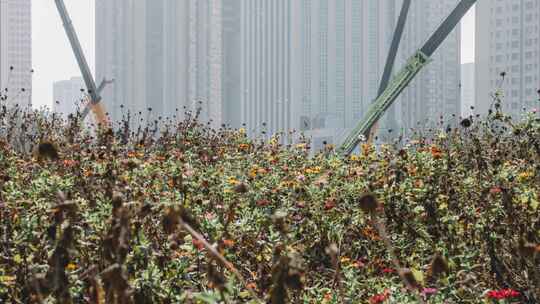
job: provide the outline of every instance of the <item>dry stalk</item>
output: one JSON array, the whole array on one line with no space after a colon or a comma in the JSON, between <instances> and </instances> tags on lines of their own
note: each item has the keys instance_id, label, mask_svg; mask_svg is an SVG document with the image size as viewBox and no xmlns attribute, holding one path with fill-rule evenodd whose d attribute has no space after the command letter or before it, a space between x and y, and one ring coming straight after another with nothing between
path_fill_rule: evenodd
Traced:
<instances>
[{"instance_id":1,"label":"dry stalk","mask_svg":"<svg viewBox=\"0 0 540 304\"><path fill-rule=\"evenodd\" d=\"M402 268L398 259L395 253L389 237L386 231L385 226L379 219L377 216L373 216L373 220L376 228L381 238L383 239L385 246L390 254L393 263L401 279L406 286L410 290L418 290L409 281L404 275L402 271L401 272ZM413 293L419 303L426 303L422 297L418 292Z\"/></svg>"},{"instance_id":2,"label":"dry stalk","mask_svg":"<svg viewBox=\"0 0 540 304\"><path fill-rule=\"evenodd\" d=\"M185 229L196 239L201 242L208 252L217 260L221 263L235 275L237 279L241 282L248 291L252 297L262 304L265 302L258 297L255 291L249 286L247 282L235 266L231 263L222 255L199 233L195 230L188 224L182 220L180 220L180 225Z\"/></svg>"}]
</instances>

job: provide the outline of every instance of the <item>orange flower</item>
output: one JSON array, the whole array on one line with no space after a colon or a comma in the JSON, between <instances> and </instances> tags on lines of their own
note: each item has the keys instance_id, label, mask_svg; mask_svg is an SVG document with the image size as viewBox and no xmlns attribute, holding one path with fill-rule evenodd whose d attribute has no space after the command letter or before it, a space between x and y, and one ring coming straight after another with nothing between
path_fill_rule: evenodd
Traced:
<instances>
[{"instance_id":1,"label":"orange flower","mask_svg":"<svg viewBox=\"0 0 540 304\"><path fill-rule=\"evenodd\" d=\"M223 239L223 243L226 247L230 247L229 248L234 246L234 241L229 239L225 239L224 241Z\"/></svg>"},{"instance_id":2,"label":"orange flower","mask_svg":"<svg viewBox=\"0 0 540 304\"><path fill-rule=\"evenodd\" d=\"M239 149L242 150L247 150L251 147L249 146L251 145L243 143L239 145Z\"/></svg>"},{"instance_id":3,"label":"orange flower","mask_svg":"<svg viewBox=\"0 0 540 304\"><path fill-rule=\"evenodd\" d=\"M377 241L381 240L381 239L378 234L372 227L368 226L362 230L362 235L368 239L375 241Z\"/></svg>"},{"instance_id":4,"label":"orange flower","mask_svg":"<svg viewBox=\"0 0 540 304\"><path fill-rule=\"evenodd\" d=\"M434 159L440 159L442 156L442 152L438 147L434 145L434 146L431 147L431 153Z\"/></svg>"},{"instance_id":5,"label":"orange flower","mask_svg":"<svg viewBox=\"0 0 540 304\"><path fill-rule=\"evenodd\" d=\"M69 159L65 159L67 160L63 160L63 165L66 167L73 167L77 165L78 163L77 161Z\"/></svg>"},{"instance_id":6,"label":"orange flower","mask_svg":"<svg viewBox=\"0 0 540 304\"><path fill-rule=\"evenodd\" d=\"M161 161L165 161L166 159L166 157L162 156L158 156L157 155L156 160Z\"/></svg>"}]
</instances>

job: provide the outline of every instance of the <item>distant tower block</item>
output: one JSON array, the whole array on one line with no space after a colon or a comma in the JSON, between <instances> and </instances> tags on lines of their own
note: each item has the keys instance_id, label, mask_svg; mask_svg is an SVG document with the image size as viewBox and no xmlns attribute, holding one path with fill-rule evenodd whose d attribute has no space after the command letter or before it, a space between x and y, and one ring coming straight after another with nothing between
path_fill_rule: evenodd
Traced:
<instances>
[{"instance_id":1,"label":"distant tower block","mask_svg":"<svg viewBox=\"0 0 540 304\"><path fill-rule=\"evenodd\" d=\"M31 0L0 0L0 95L8 95L7 101L11 105L18 104L22 106L31 104L32 70L31 18ZM7 87L8 92L4 91Z\"/></svg>"}]
</instances>

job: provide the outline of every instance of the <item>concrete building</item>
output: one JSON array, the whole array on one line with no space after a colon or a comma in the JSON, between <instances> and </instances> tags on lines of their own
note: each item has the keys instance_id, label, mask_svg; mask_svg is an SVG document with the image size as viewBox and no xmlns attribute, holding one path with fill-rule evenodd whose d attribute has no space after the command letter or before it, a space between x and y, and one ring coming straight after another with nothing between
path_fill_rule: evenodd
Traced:
<instances>
[{"instance_id":1,"label":"concrete building","mask_svg":"<svg viewBox=\"0 0 540 304\"><path fill-rule=\"evenodd\" d=\"M31 25L31 0L0 0L0 94L6 98L8 104L13 105L17 104L26 106L31 103L32 70Z\"/></svg>"},{"instance_id":2,"label":"concrete building","mask_svg":"<svg viewBox=\"0 0 540 304\"><path fill-rule=\"evenodd\" d=\"M426 129L437 124L442 116L445 122L458 121L453 116L457 117L461 115L460 89L461 67L461 30L459 25L446 39L432 57L432 61L414 80L403 92L401 96L389 110L386 120L386 128L393 129L393 134L400 133L407 134L410 129ZM444 0L440 1L422 0L412 2L411 9L396 62L395 69L403 67L407 59L421 46L458 4L458 0ZM391 1L395 3L393 10L396 21L402 1Z\"/></svg>"},{"instance_id":3,"label":"concrete building","mask_svg":"<svg viewBox=\"0 0 540 304\"><path fill-rule=\"evenodd\" d=\"M471 108L476 107L475 100L475 63L464 63L461 67L461 103L462 101L461 116L466 117L476 113L476 109Z\"/></svg>"},{"instance_id":4,"label":"concrete building","mask_svg":"<svg viewBox=\"0 0 540 304\"><path fill-rule=\"evenodd\" d=\"M336 1L303 0L299 16L302 22L301 28L302 56L301 107L300 129L312 137L315 149L321 148L324 143L338 143L361 118L367 107L375 97L393 32L394 16L394 1L358 1L354 0Z\"/></svg>"},{"instance_id":5,"label":"concrete building","mask_svg":"<svg viewBox=\"0 0 540 304\"><path fill-rule=\"evenodd\" d=\"M301 97L301 108L300 129L312 136L316 147L320 147L323 142L332 143L339 143L363 116L370 103L376 98L390 44L403 1L386 0L382 1L361 1L351 0L337 1L315 0L303 0L301 11L296 18L301 19L302 79L300 83ZM417 122L435 121L443 114L461 115L459 86L460 78L460 32L457 28L449 37L433 57L433 61L410 85L382 119L379 126L381 138L388 139L418 126ZM413 1L393 72L401 68L457 4L458 0L431 1ZM391 134L387 133L389 129L396 130Z\"/></svg>"},{"instance_id":6,"label":"concrete building","mask_svg":"<svg viewBox=\"0 0 540 304\"><path fill-rule=\"evenodd\" d=\"M114 83L107 87L103 93L103 99L114 121L119 121L129 111L133 114L141 111L142 118L153 120L162 117L182 116L185 110L194 110L198 107L202 107L201 120L214 120L214 125L221 123L222 77L222 50L221 1L201 0L158 0L146 1L96 0L96 73L98 81L104 78L114 79ZM147 108L152 108L152 112L148 112Z\"/></svg>"},{"instance_id":7,"label":"concrete building","mask_svg":"<svg viewBox=\"0 0 540 304\"><path fill-rule=\"evenodd\" d=\"M228 62L225 66L225 77L233 76L225 82L228 86L232 82L239 83L232 88L227 88L226 99L223 106L227 108L226 121L234 126L238 126L245 123L251 135L260 135L263 131L268 135L291 130L299 127L302 75L301 71L302 56L301 41L300 37L301 27L300 13L302 8L300 1L276 0L268 1L236 0L224 2L225 38L225 57ZM236 46L232 44L239 42Z\"/></svg>"},{"instance_id":8,"label":"concrete building","mask_svg":"<svg viewBox=\"0 0 540 304\"><path fill-rule=\"evenodd\" d=\"M85 84L82 77L72 77L71 79L62 81L54 82L53 87L53 111L57 113L61 114L65 117L70 114L74 114L78 111L83 111L85 104L83 101L85 95L83 91L80 91L85 89Z\"/></svg>"},{"instance_id":9,"label":"concrete building","mask_svg":"<svg viewBox=\"0 0 540 304\"><path fill-rule=\"evenodd\" d=\"M540 42L539 38L540 22L540 2L533 0L523 0L519 1L479 1L476 10L476 84L477 88L476 95L476 100L480 113L487 113L493 103L491 95L498 87L504 91L505 96L503 104L503 111L508 114L517 114L522 113L524 109L529 109L538 106L538 96L537 91L540 87ZM500 76L502 72L506 73L504 79Z\"/></svg>"},{"instance_id":10,"label":"concrete building","mask_svg":"<svg viewBox=\"0 0 540 304\"><path fill-rule=\"evenodd\" d=\"M114 78L116 82L103 93L104 101L112 105L109 110L117 121L126 110L153 108L155 113L170 114L184 106L192 110L199 101L203 109L203 119L238 127L245 124L250 133L259 135L264 131L267 135L295 129L306 132L318 142L337 143L356 124L375 97L402 1L312 0L228 0L140 1L98 0L96 6L96 43L97 79ZM413 83L383 120L381 128L407 129L428 118L436 119L442 113L460 114L460 36L457 28L434 57L434 61ZM396 64L396 70L413 54L457 4L457 0L431 1L414 1Z\"/></svg>"}]
</instances>

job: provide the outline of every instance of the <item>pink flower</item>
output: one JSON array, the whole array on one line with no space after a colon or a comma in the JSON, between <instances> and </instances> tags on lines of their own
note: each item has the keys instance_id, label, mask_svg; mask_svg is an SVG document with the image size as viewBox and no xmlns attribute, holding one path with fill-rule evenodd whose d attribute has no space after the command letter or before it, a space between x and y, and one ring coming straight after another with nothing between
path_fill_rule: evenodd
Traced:
<instances>
[{"instance_id":1,"label":"pink flower","mask_svg":"<svg viewBox=\"0 0 540 304\"><path fill-rule=\"evenodd\" d=\"M306 178L305 175L301 174L297 176L297 180L301 182L305 181Z\"/></svg>"},{"instance_id":2,"label":"pink flower","mask_svg":"<svg viewBox=\"0 0 540 304\"><path fill-rule=\"evenodd\" d=\"M437 293L437 289L435 288L423 288L422 293L421 291L422 295L426 296L427 295L431 295Z\"/></svg>"}]
</instances>

